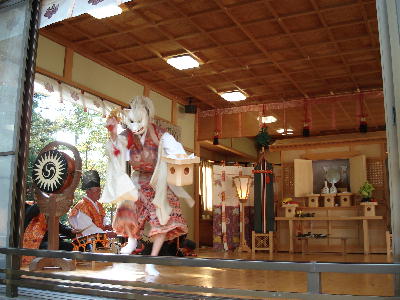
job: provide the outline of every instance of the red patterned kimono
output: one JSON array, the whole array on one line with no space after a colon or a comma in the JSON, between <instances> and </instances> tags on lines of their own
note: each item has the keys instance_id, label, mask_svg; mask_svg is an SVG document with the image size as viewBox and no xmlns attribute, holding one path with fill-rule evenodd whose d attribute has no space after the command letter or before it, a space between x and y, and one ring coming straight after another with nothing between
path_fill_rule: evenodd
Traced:
<instances>
[{"instance_id":1,"label":"red patterned kimono","mask_svg":"<svg viewBox=\"0 0 400 300\"><path fill-rule=\"evenodd\" d=\"M40 213L38 216L34 217L26 228L24 233L23 242L23 248L38 249L47 230L47 223L44 214ZM33 256L22 256L22 264L29 264L35 257Z\"/></svg>"},{"instance_id":2,"label":"red patterned kimono","mask_svg":"<svg viewBox=\"0 0 400 300\"><path fill-rule=\"evenodd\" d=\"M92 219L92 222L98 227L104 230L104 223L103 225L105 215L105 211L101 203L97 202L98 207L99 211L98 212L95 206L94 206L92 202L85 197L83 197L72 209L69 214L69 218L77 215L79 211L80 211L85 214Z\"/></svg>"},{"instance_id":3,"label":"red patterned kimono","mask_svg":"<svg viewBox=\"0 0 400 300\"><path fill-rule=\"evenodd\" d=\"M135 172L139 173L138 183L140 187L139 198L136 202L128 201L123 202L118 209L116 215L113 225L115 231L120 234L137 238L141 236L146 222L149 222L151 226L149 236L167 232L166 239L170 240L187 233L188 229L185 221L181 214L180 203L178 198L168 187L167 198L172 209L169 220L165 225L161 225L156 214L156 208L152 202L155 194L154 190L149 184L157 162L159 141L164 132L160 128L153 124L148 127L143 147L139 140L134 138L132 143L131 133L125 133L128 137L128 146L130 150L130 163Z\"/></svg>"}]
</instances>

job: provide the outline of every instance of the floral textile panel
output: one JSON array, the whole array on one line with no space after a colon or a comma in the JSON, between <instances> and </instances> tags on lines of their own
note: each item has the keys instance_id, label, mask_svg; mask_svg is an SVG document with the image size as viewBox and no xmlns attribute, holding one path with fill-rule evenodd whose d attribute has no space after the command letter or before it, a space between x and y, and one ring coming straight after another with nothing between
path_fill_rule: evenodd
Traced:
<instances>
[{"instance_id":1,"label":"floral textile panel","mask_svg":"<svg viewBox=\"0 0 400 300\"><path fill-rule=\"evenodd\" d=\"M228 246L228 250L232 250L236 249L239 245L240 241L240 211L239 206L226 206L225 209L226 234L226 238ZM222 222L222 205L213 205L213 247L214 249L223 251L224 249L223 243ZM245 206L245 235L247 243L250 247L251 243L251 233L254 227L254 206Z\"/></svg>"}]
</instances>

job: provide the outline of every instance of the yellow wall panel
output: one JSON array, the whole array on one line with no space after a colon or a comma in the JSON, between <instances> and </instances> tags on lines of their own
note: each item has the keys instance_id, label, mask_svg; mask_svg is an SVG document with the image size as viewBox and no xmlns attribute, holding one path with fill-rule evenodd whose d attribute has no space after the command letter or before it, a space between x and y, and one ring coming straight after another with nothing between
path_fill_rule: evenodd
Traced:
<instances>
[{"instance_id":1,"label":"yellow wall panel","mask_svg":"<svg viewBox=\"0 0 400 300\"><path fill-rule=\"evenodd\" d=\"M371 158L381 158L381 152L382 152L381 148L381 144L366 144L364 145L354 145L353 148L354 151L357 151L365 155L366 157Z\"/></svg>"},{"instance_id":2,"label":"yellow wall panel","mask_svg":"<svg viewBox=\"0 0 400 300\"><path fill-rule=\"evenodd\" d=\"M300 157L305 154L306 154L306 150L291 150L287 151L284 151L282 154L282 163L290 163L294 161L294 159L302 158Z\"/></svg>"},{"instance_id":3,"label":"yellow wall panel","mask_svg":"<svg viewBox=\"0 0 400 300\"><path fill-rule=\"evenodd\" d=\"M38 44L36 65L41 68L60 76L63 76L64 66L65 51L65 47L54 42L40 35L39 34L39 39Z\"/></svg>"},{"instance_id":4,"label":"yellow wall panel","mask_svg":"<svg viewBox=\"0 0 400 300\"><path fill-rule=\"evenodd\" d=\"M129 79L82 56L74 52L73 60L72 81L76 82L94 90L126 103L128 103L134 98L132 97L143 95L144 87L141 85Z\"/></svg>"},{"instance_id":5,"label":"yellow wall panel","mask_svg":"<svg viewBox=\"0 0 400 300\"><path fill-rule=\"evenodd\" d=\"M219 145L221 145L227 147L232 148L232 139L228 138L227 138L222 139L221 137L218 141Z\"/></svg>"},{"instance_id":6,"label":"yellow wall panel","mask_svg":"<svg viewBox=\"0 0 400 300\"><path fill-rule=\"evenodd\" d=\"M220 153L206 149L207 148L200 147L200 156L202 159L218 161L227 160L226 157L226 155L224 155L221 153Z\"/></svg>"},{"instance_id":7,"label":"yellow wall panel","mask_svg":"<svg viewBox=\"0 0 400 300\"><path fill-rule=\"evenodd\" d=\"M257 157L258 152L257 152L254 139L246 138L232 138L232 148L246 154L250 155L254 157Z\"/></svg>"},{"instance_id":8,"label":"yellow wall panel","mask_svg":"<svg viewBox=\"0 0 400 300\"><path fill-rule=\"evenodd\" d=\"M150 91L149 98L153 101L155 108L155 114L160 117L168 121L171 121L172 103L173 102L169 99L153 91Z\"/></svg>"},{"instance_id":9,"label":"yellow wall panel","mask_svg":"<svg viewBox=\"0 0 400 300\"><path fill-rule=\"evenodd\" d=\"M184 113L184 108L182 105L178 105L177 110L177 116L176 121L177 125L181 128L181 141L184 146L190 149L194 150L194 142L195 136L194 138L195 126L195 114L190 114Z\"/></svg>"},{"instance_id":10,"label":"yellow wall panel","mask_svg":"<svg viewBox=\"0 0 400 300\"><path fill-rule=\"evenodd\" d=\"M308 154L309 153L324 153L341 152L349 152L350 150L350 146L341 146L339 147L321 147L319 148L307 149Z\"/></svg>"},{"instance_id":11,"label":"yellow wall panel","mask_svg":"<svg viewBox=\"0 0 400 300\"><path fill-rule=\"evenodd\" d=\"M266 158L268 162L275 164L280 164L281 162L280 152L269 152L269 150L266 154Z\"/></svg>"}]
</instances>

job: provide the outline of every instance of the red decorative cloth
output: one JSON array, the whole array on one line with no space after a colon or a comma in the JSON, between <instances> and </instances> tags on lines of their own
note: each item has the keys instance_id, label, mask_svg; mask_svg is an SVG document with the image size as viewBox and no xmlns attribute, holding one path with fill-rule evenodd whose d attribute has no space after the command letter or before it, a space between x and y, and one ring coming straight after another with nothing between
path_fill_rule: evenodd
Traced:
<instances>
[{"instance_id":1,"label":"red decorative cloth","mask_svg":"<svg viewBox=\"0 0 400 300\"><path fill-rule=\"evenodd\" d=\"M47 230L47 222L44 214L40 213L38 216L34 217L26 228L24 233L23 240L23 248L38 249ZM29 264L35 257L33 256L22 256L22 264Z\"/></svg>"}]
</instances>

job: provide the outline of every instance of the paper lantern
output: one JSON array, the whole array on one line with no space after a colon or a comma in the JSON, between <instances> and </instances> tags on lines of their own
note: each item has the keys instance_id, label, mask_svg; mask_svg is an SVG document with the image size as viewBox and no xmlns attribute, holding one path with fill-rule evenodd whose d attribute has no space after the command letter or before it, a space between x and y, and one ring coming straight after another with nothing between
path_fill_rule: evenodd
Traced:
<instances>
[{"instance_id":1,"label":"paper lantern","mask_svg":"<svg viewBox=\"0 0 400 300\"><path fill-rule=\"evenodd\" d=\"M237 194L240 201L240 202L245 203L247 200L250 192L250 188L251 176L245 175L239 175L241 176L237 176L233 177L233 179L236 189Z\"/></svg>"}]
</instances>

